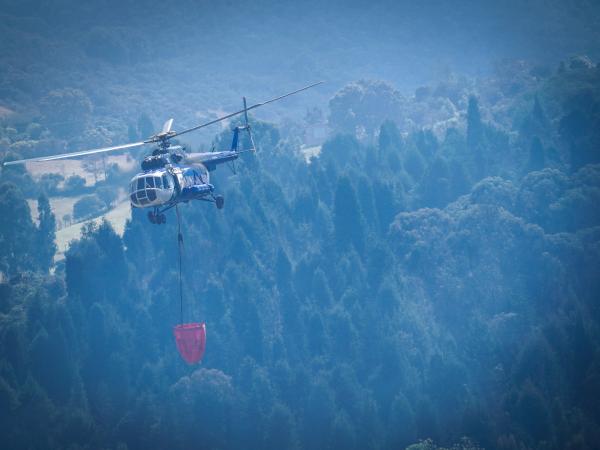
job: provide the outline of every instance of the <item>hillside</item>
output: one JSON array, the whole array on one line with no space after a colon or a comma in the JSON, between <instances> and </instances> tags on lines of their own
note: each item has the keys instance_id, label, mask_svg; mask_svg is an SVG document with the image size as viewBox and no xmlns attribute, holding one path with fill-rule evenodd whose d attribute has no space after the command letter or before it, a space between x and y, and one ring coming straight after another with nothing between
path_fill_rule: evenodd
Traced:
<instances>
[{"instance_id":1,"label":"hillside","mask_svg":"<svg viewBox=\"0 0 600 450\"><path fill-rule=\"evenodd\" d=\"M116 164L80 166L79 177L44 176L13 165L0 172L0 209L0 248L0 430L5 448L132 449L247 448L286 449L595 449L600 441L600 317L600 74L595 3L532 2L526 11L514 2L410 5L396 2L307 4L265 2L204 4L120 2L117 10L110 0L95 5L56 0L43 7L34 2L5 2L3 30L14 38L3 48L2 99L2 148L8 157L29 156L148 135L166 115L182 125L208 111L196 106L202 99L218 110L230 110L241 93L263 98L307 79L328 78L328 87L250 118L259 151L243 155L234 174L221 166L210 179L227 200L223 211L198 201L181 205L183 244L183 303L179 304L178 231L174 210L161 227L149 224L144 210L132 209L113 193L126 186L141 154L121 155ZM182 321L207 323L207 350L199 365L187 365L177 352L172 328ZM58 229L57 198L88 199L78 208L85 226ZM230 124L186 145L229 145ZM122 231L106 221L84 219L91 209L126 218ZM56 244L78 229L80 233L55 263ZM434 64L445 64L444 54L453 70L435 76ZM220 79L200 67L220 68ZM32 60L44 70L24 70ZM50 120L65 116L68 127Z\"/></svg>"}]
</instances>

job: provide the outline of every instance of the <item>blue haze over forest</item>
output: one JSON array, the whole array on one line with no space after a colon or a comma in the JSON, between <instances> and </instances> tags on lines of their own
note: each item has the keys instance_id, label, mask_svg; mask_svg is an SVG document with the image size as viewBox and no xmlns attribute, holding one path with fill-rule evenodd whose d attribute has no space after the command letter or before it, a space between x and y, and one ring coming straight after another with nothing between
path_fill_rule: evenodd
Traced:
<instances>
[{"instance_id":1,"label":"blue haze over forest","mask_svg":"<svg viewBox=\"0 0 600 450\"><path fill-rule=\"evenodd\" d=\"M173 116L176 131L240 108L244 94L252 104L322 79L326 84L255 111L251 120L259 152L239 158L236 175L221 167L210 179L227 200L223 211L197 201L182 206L184 318L207 325L207 349L201 364L188 367L177 352L172 329L179 321L177 222L172 211L165 226L150 225L144 211L134 210L122 230L109 220L89 220L119 211L125 189L144 152L134 152L116 162L91 158L78 176L43 169L44 165L8 166L0 172L0 445L8 449L288 449L595 449L600 443L600 5L590 1L334 2L143 1L0 0L0 159L40 156L146 139ZM228 147L234 121L180 139L191 150ZM59 233L84 227L66 250L56 253Z\"/></svg>"}]
</instances>

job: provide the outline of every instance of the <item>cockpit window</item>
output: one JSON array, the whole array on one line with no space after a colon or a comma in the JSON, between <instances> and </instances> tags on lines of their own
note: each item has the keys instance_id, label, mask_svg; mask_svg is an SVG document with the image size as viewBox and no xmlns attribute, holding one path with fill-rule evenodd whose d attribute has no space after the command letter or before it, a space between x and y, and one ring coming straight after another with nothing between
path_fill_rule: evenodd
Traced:
<instances>
[{"instance_id":1,"label":"cockpit window","mask_svg":"<svg viewBox=\"0 0 600 450\"><path fill-rule=\"evenodd\" d=\"M171 189L171 182L166 174L139 174L130 184L130 196L132 203L136 206L145 206L150 204L156 200L161 195L157 191L165 189Z\"/></svg>"}]
</instances>

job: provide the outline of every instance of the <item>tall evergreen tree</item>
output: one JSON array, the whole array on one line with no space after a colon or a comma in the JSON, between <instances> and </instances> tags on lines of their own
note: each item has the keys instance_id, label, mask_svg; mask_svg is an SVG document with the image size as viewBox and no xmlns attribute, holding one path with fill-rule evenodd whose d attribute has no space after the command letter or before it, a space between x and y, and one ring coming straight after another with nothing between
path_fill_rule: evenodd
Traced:
<instances>
[{"instance_id":1,"label":"tall evergreen tree","mask_svg":"<svg viewBox=\"0 0 600 450\"><path fill-rule=\"evenodd\" d=\"M36 249L35 254L37 255L39 266L42 271L46 271L51 267L55 253L57 248L55 243L56 223L55 217L51 209L49 201L45 194L41 194L38 198L38 228L36 236Z\"/></svg>"},{"instance_id":2,"label":"tall evergreen tree","mask_svg":"<svg viewBox=\"0 0 600 450\"><path fill-rule=\"evenodd\" d=\"M401 169L400 153L403 145L401 134L396 124L392 121L386 120L380 127L378 139L379 159L380 164L387 165L393 170L397 171Z\"/></svg>"},{"instance_id":3,"label":"tall evergreen tree","mask_svg":"<svg viewBox=\"0 0 600 450\"><path fill-rule=\"evenodd\" d=\"M533 109L532 111L532 115L534 119L535 120L540 124L544 124L546 121L546 117L541 105L539 98L540 97L536 94L535 96Z\"/></svg>"},{"instance_id":4,"label":"tall evergreen tree","mask_svg":"<svg viewBox=\"0 0 600 450\"><path fill-rule=\"evenodd\" d=\"M483 126L477 98L475 96L471 96L468 101L467 118L467 142L470 148L475 149L481 142L483 131Z\"/></svg>"},{"instance_id":5,"label":"tall evergreen tree","mask_svg":"<svg viewBox=\"0 0 600 450\"><path fill-rule=\"evenodd\" d=\"M36 230L31 218L30 209L20 190L13 183L5 183L0 186L0 228L0 270L12 276L22 270L31 270L33 259L31 253L32 239L35 235Z\"/></svg>"},{"instance_id":6,"label":"tall evergreen tree","mask_svg":"<svg viewBox=\"0 0 600 450\"><path fill-rule=\"evenodd\" d=\"M402 144L402 138L399 130L397 126L394 122L390 120L385 120L382 124L379 131L378 142L379 150L384 152L389 150L394 151L398 151Z\"/></svg>"},{"instance_id":7,"label":"tall evergreen tree","mask_svg":"<svg viewBox=\"0 0 600 450\"><path fill-rule=\"evenodd\" d=\"M364 228L364 222L355 191L350 181L347 177L341 177L338 181L335 194L334 205L334 228L336 241L340 250L347 250L352 244L358 252L363 252L365 233Z\"/></svg>"},{"instance_id":8,"label":"tall evergreen tree","mask_svg":"<svg viewBox=\"0 0 600 450\"><path fill-rule=\"evenodd\" d=\"M467 118L467 143L469 150L474 156L475 162L476 178L479 179L483 177L485 173L485 164L482 145L483 143L483 132L484 128L482 122L477 97L471 96L468 103Z\"/></svg>"},{"instance_id":9,"label":"tall evergreen tree","mask_svg":"<svg viewBox=\"0 0 600 450\"><path fill-rule=\"evenodd\" d=\"M159 130L156 130L152 121L147 113L142 113L138 119L137 124L137 128L138 134L143 140L149 137L153 134Z\"/></svg>"},{"instance_id":10,"label":"tall evergreen tree","mask_svg":"<svg viewBox=\"0 0 600 450\"><path fill-rule=\"evenodd\" d=\"M535 136L532 141L529 153L529 159L527 165L527 170L528 172L540 170L544 168L545 164L545 159L544 150L543 146L539 137Z\"/></svg>"}]
</instances>

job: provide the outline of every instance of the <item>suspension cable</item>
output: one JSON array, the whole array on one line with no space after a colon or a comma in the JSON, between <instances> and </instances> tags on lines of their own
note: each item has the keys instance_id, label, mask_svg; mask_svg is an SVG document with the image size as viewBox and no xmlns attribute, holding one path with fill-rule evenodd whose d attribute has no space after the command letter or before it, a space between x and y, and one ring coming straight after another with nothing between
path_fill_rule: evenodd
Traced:
<instances>
[{"instance_id":1,"label":"suspension cable","mask_svg":"<svg viewBox=\"0 0 600 450\"><path fill-rule=\"evenodd\" d=\"M175 206L178 224L178 246L179 268L179 283L180 305L180 323L183 324L183 297L182 274L182 263L183 241L183 236L181 232L181 220L179 211L177 205Z\"/></svg>"}]
</instances>

